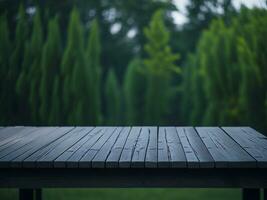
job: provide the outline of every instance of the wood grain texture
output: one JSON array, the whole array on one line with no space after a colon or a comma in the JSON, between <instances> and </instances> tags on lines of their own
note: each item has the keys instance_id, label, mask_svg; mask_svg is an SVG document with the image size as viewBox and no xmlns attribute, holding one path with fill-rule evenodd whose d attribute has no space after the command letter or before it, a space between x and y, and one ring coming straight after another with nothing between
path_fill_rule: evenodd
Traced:
<instances>
[{"instance_id":1,"label":"wood grain texture","mask_svg":"<svg viewBox=\"0 0 267 200\"><path fill-rule=\"evenodd\" d=\"M212 157L207 148L193 127L177 127L177 131L183 147L186 155L188 167L197 168L199 167L204 168L213 168L214 166L214 161Z\"/></svg>"},{"instance_id":2,"label":"wood grain texture","mask_svg":"<svg viewBox=\"0 0 267 200\"><path fill-rule=\"evenodd\" d=\"M121 156L121 154L123 150L127 139L131 130L131 128L129 127L124 127L121 133L119 138L118 139L115 143L111 150L109 155L106 161L106 167L109 168L115 168L119 166L119 160Z\"/></svg>"},{"instance_id":3,"label":"wood grain texture","mask_svg":"<svg viewBox=\"0 0 267 200\"><path fill-rule=\"evenodd\" d=\"M218 127L197 127L196 129L207 148L215 161L215 166L218 167L237 167L239 168L244 167L242 168L249 167L255 167L256 165L256 160L249 155L243 148L228 136L223 130Z\"/></svg>"},{"instance_id":4,"label":"wood grain texture","mask_svg":"<svg viewBox=\"0 0 267 200\"><path fill-rule=\"evenodd\" d=\"M218 168L267 168L267 137L249 127L174 127L152 127L148 126L132 127L107 127L103 126L91 127L30 127L16 126L14 127L4 127L0 129L0 168L2 169L7 168L20 169L27 168L31 169L36 168L62 168L139 168L147 169L160 168L181 168L178 170L194 168L207 168L211 169Z\"/></svg>"},{"instance_id":5,"label":"wood grain texture","mask_svg":"<svg viewBox=\"0 0 267 200\"><path fill-rule=\"evenodd\" d=\"M125 145L122 152L119 162L119 167L123 168L127 168L130 167L132 158L137 141L141 131L141 127L133 127L130 132Z\"/></svg>"},{"instance_id":6,"label":"wood grain texture","mask_svg":"<svg viewBox=\"0 0 267 200\"><path fill-rule=\"evenodd\" d=\"M72 146L71 146L59 156L54 160L54 167L58 168L62 168L66 167L66 162L81 146L87 141L95 135L91 133L94 128L92 127L83 127L85 128L81 131L86 133L84 137L83 137L76 143Z\"/></svg>"},{"instance_id":7,"label":"wood grain texture","mask_svg":"<svg viewBox=\"0 0 267 200\"><path fill-rule=\"evenodd\" d=\"M111 151L112 147L114 146L120 135L122 131L122 127L117 127L115 131L114 131L112 135L104 144L96 154L92 161L92 167L95 168L104 168L105 166L106 160L108 156Z\"/></svg>"},{"instance_id":8,"label":"wood grain texture","mask_svg":"<svg viewBox=\"0 0 267 200\"><path fill-rule=\"evenodd\" d=\"M157 127L148 127L149 131L149 138L147 150L145 160L145 167L148 168L156 168L157 166L158 157L157 152L157 143L158 139L157 132Z\"/></svg>"},{"instance_id":9,"label":"wood grain texture","mask_svg":"<svg viewBox=\"0 0 267 200\"><path fill-rule=\"evenodd\" d=\"M175 127L161 127L159 128L158 149L158 167L163 168L168 167L179 168L183 168L187 166L185 154L183 149Z\"/></svg>"},{"instance_id":10,"label":"wood grain texture","mask_svg":"<svg viewBox=\"0 0 267 200\"><path fill-rule=\"evenodd\" d=\"M232 138L244 149L256 160L257 160L257 165L260 167L267 167L267 137L261 134L255 130L251 128L247 127L223 127L223 130Z\"/></svg>"},{"instance_id":11,"label":"wood grain texture","mask_svg":"<svg viewBox=\"0 0 267 200\"><path fill-rule=\"evenodd\" d=\"M93 144L90 148L83 156L80 160L79 163L79 167L82 168L88 168L92 167L92 161L96 155L100 150L103 145L105 145L105 144L113 134L115 132L116 135L117 133L117 131L115 131L119 128L115 127L107 127L104 129L105 131L101 138Z\"/></svg>"},{"instance_id":12,"label":"wood grain texture","mask_svg":"<svg viewBox=\"0 0 267 200\"><path fill-rule=\"evenodd\" d=\"M61 137L60 137L56 140L49 144L39 149L35 152L25 159L23 161L22 166L26 168L32 168L38 166L38 160L47 154L52 151L62 142L68 138L72 136L73 132L71 131L74 130L74 127L61 127L59 131L61 132L62 130L65 134Z\"/></svg>"}]
</instances>

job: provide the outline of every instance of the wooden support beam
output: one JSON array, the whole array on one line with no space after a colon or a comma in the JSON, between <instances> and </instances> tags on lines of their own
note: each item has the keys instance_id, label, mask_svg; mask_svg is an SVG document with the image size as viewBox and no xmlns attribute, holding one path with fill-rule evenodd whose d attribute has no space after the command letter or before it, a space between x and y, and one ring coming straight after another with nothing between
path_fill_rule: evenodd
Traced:
<instances>
[{"instance_id":1,"label":"wooden support beam","mask_svg":"<svg viewBox=\"0 0 267 200\"><path fill-rule=\"evenodd\" d=\"M242 192L242 199L245 200L260 200L260 189L254 189L254 188L252 189L244 188Z\"/></svg>"},{"instance_id":2,"label":"wooden support beam","mask_svg":"<svg viewBox=\"0 0 267 200\"><path fill-rule=\"evenodd\" d=\"M35 200L42 200L42 190L40 187L39 189L35 189Z\"/></svg>"},{"instance_id":3,"label":"wooden support beam","mask_svg":"<svg viewBox=\"0 0 267 200\"><path fill-rule=\"evenodd\" d=\"M34 198L34 190L32 189L19 189L19 200L33 200Z\"/></svg>"}]
</instances>

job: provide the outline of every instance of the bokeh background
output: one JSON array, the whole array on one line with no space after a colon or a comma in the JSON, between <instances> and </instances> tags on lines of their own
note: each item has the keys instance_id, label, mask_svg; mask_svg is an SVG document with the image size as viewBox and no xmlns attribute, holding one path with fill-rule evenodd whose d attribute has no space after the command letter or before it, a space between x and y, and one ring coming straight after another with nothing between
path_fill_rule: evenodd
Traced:
<instances>
[{"instance_id":1,"label":"bokeh background","mask_svg":"<svg viewBox=\"0 0 267 200\"><path fill-rule=\"evenodd\" d=\"M243 125L252 127L263 133L267 132L267 2L263 0L141 0L26 0L0 0L0 125L84 125L88 126L99 125L124 125L231 126ZM161 190L45 190L45 199L114 199L192 199L237 199L240 195L238 190ZM13 199L17 194L15 190L6 190L0 189L0 199Z\"/></svg>"}]
</instances>

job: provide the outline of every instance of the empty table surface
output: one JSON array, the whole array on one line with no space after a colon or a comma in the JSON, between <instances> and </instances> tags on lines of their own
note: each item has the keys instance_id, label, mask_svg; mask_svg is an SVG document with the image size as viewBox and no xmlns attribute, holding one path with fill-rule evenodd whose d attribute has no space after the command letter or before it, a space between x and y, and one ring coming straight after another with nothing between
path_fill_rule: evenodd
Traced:
<instances>
[{"instance_id":1,"label":"empty table surface","mask_svg":"<svg viewBox=\"0 0 267 200\"><path fill-rule=\"evenodd\" d=\"M267 137L249 127L28 127L18 126L16 127L4 127L0 129L0 168L267 168Z\"/></svg>"}]
</instances>

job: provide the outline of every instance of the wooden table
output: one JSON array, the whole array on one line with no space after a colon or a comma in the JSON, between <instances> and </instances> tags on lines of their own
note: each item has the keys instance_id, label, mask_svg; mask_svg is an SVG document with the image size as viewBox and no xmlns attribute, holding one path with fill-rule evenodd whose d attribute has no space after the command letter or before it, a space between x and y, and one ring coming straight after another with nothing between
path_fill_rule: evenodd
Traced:
<instances>
[{"instance_id":1,"label":"wooden table","mask_svg":"<svg viewBox=\"0 0 267 200\"><path fill-rule=\"evenodd\" d=\"M267 188L267 137L248 127L123 127L0 127L0 187L20 188L20 199L41 199L41 188L58 187L162 187L179 188L183 187L198 188L243 188L243 199L259 200L260 188Z\"/></svg>"}]
</instances>

